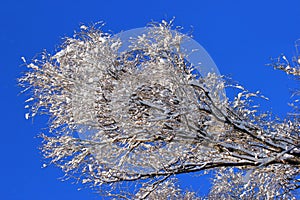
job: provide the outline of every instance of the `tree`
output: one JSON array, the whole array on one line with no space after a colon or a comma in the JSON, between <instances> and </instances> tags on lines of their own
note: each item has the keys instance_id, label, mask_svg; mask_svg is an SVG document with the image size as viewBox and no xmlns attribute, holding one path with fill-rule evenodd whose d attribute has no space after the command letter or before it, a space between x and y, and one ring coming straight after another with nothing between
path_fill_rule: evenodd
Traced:
<instances>
[{"instance_id":1,"label":"tree","mask_svg":"<svg viewBox=\"0 0 300 200\"><path fill-rule=\"evenodd\" d=\"M266 199L275 198L290 199L299 187L300 148L299 143L299 116L296 105L294 114L283 120L277 119L266 113L259 112L256 105L252 101L254 97L264 97L257 92L253 93L248 91L241 86L212 73L200 77L195 67L185 59L189 56L179 48L183 35L171 30L171 24L164 22L157 24L153 24L149 32L139 37L132 39L129 52L119 55L118 51L121 41L95 27L82 26L81 31L72 38L67 38L55 55L44 53L38 58L27 64L28 70L19 82L31 96L27 101L30 112L25 117L30 118L38 114L49 114L51 119L48 132L41 135L44 141L41 149L48 162L59 167L65 172L67 177L71 177L107 196L121 198L154 199L158 196L171 199L196 199L196 193L182 191L176 184L174 177L179 174L213 170L217 172L210 193L206 198L217 199ZM299 61L295 59L294 65L289 64L285 56L271 65L292 75L299 77ZM230 100L225 96L224 88L234 88L239 91L235 98Z\"/></svg>"}]
</instances>

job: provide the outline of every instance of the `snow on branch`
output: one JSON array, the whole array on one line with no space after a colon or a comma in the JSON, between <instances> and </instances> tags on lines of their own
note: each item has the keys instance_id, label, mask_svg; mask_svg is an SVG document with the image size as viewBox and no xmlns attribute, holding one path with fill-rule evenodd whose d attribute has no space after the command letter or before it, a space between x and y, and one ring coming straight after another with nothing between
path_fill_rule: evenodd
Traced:
<instances>
[{"instance_id":1,"label":"snow on branch","mask_svg":"<svg viewBox=\"0 0 300 200\"><path fill-rule=\"evenodd\" d=\"M233 167L243 170L252 170L247 181L248 186L239 187L245 199L289 194L300 184L294 180L299 174L300 157L299 138L299 121L288 120L278 121L273 120L266 114L258 114L257 107L251 107L249 103L253 97L260 96L259 93L252 93L237 84L236 86L240 91L232 102L225 95L226 82L218 75L212 72L202 77L198 75L195 67L187 61L188 55L179 50L183 35L173 31L169 23L163 22L151 26L150 31L136 38L131 38L130 50L120 54L121 40L94 27L81 26L81 31L72 38L67 38L55 55L45 53L27 65L28 70L19 81L30 98L26 102L28 111L25 118L31 118L39 114L50 115L49 133L41 135L44 140L42 151L48 162L59 167L70 177L75 177L81 183L99 191L103 195L115 198L129 198L154 199L158 195L168 198L196 199L195 195L192 191L185 194L170 180L178 174ZM216 179L210 195L212 198L234 196L235 187L243 182L241 173L230 172L227 176L224 171L219 172L237 183L228 189L224 178ZM286 62L284 70L290 74L298 76L297 68L289 70ZM255 177L259 177L261 182L255 182ZM227 194L223 194L225 190L229 190ZM252 191L260 191L253 195Z\"/></svg>"}]
</instances>

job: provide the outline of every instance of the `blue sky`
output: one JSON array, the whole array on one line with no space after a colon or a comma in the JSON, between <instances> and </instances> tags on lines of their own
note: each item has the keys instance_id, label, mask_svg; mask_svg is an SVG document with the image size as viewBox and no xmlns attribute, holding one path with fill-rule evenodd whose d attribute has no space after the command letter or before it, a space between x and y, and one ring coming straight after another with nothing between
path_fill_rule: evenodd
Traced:
<instances>
[{"instance_id":1,"label":"blue sky","mask_svg":"<svg viewBox=\"0 0 300 200\"><path fill-rule=\"evenodd\" d=\"M26 111L24 108L26 96L18 96L21 89L17 87L17 79L25 69L22 65L21 57L23 56L29 60L46 48L51 54L62 41L61 37L72 36L74 31L83 23L88 24L99 21L106 21L105 30L111 30L114 34L120 31L145 26L148 22L175 18L175 24L185 28L183 32L193 31L194 39L204 46L216 63L221 73L230 76L250 90L254 91L259 90L270 99L265 109L269 107L275 114L283 115L288 109L287 102L290 96L289 87L300 87L283 73L265 66L269 61L270 56L274 57L284 52L292 57L294 50L293 45L295 40L300 38L300 0L264 0L212 0L208 1L196 0L153 0L149 1L135 0L113 0L109 1L97 0L35 0L0 0L0 100L2 111L0 117L1 129L0 152L1 150L0 168L2 173L0 185L1 199L12 200L36 200L97 199L95 195L89 190L77 191L77 186L57 180L62 174L59 169L52 167L41 169L43 161L38 149L41 141L35 137L46 127L46 119L25 120L24 115ZM193 178L194 182L200 186L205 184L201 179ZM190 179L185 178L185 185L189 183Z\"/></svg>"}]
</instances>

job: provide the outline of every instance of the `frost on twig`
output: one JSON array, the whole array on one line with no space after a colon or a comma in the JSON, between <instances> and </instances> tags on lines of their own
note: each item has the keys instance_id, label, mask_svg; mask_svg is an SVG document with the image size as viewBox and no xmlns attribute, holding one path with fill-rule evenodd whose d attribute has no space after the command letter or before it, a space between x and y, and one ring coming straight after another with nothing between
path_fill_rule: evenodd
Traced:
<instances>
[{"instance_id":1,"label":"frost on twig","mask_svg":"<svg viewBox=\"0 0 300 200\"><path fill-rule=\"evenodd\" d=\"M118 198L144 198L153 199L156 195L194 199L194 193L187 193L185 197L171 182L172 177L184 173L190 173L224 167L234 167L253 170L253 175L267 176L267 183L274 176L282 176L277 181L286 184L280 191L291 191L298 187L294 179L299 173L299 122L290 120L284 121L271 121L266 114L259 114L255 107L249 107L250 99L260 94L248 92L240 86L235 85L240 91L232 102L227 99L224 90L227 85L221 77L213 72L200 77L196 66L188 62L188 55L181 51L181 42L184 35L172 30L170 24L164 22L160 24L153 24L146 33L136 38L131 38L129 51L119 53L123 41L94 27L81 26L81 31L72 38L67 38L56 54L52 55L45 53L28 65L28 69L25 75L19 80L30 97L27 102L29 111L25 118L31 118L38 114L46 114L50 116L49 133L42 135L44 141L42 149L43 155L50 163L58 166L70 177L75 177L78 181L98 191L102 195ZM273 169L284 169L289 172L288 176L272 173ZM213 195L219 195L220 191L213 188ZM271 196L277 187L269 187ZM173 194L166 194L168 190ZM243 191L248 192L247 187ZM220 183L216 181L216 186Z\"/></svg>"},{"instance_id":2,"label":"frost on twig","mask_svg":"<svg viewBox=\"0 0 300 200\"><path fill-rule=\"evenodd\" d=\"M295 46L294 44L295 50L295 55L290 59L286 56L283 54L278 57L274 59L273 57L271 60L272 62L268 65L274 67L272 68L277 69L283 71L288 75L289 75L293 76L299 83L300 77L300 39L299 39L295 41ZM293 88L295 90L294 91L291 96L291 102L288 104L293 108L293 112L289 113L289 116L295 120L299 120L300 118L300 106L299 101L300 91L299 87Z\"/></svg>"},{"instance_id":3,"label":"frost on twig","mask_svg":"<svg viewBox=\"0 0 300 200\"><path fill-rule=\"evenodd\" d=\"M231 168L227 169L221 169L217 171L215 176L213 180L213 186L208 196L209 199L228 199L232 200L237 199L297 199L291 194L291 190L298 189L292 184L296 183L291 184L290 179L295 175L293 171L290 171L290 167L286 166L278 165L270 166L263 169L258 169L251 171L245 172Z\"/></svg>"}]
</instances>

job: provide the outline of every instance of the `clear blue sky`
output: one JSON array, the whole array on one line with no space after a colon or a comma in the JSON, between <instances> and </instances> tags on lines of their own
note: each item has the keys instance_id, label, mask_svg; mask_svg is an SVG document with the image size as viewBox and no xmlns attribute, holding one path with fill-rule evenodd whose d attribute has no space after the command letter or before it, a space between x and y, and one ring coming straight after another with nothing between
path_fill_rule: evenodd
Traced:
<instances>
[{"instance_id":1,"label":"clear blue sky","mask_svg":"<svg viewBox=\"0 0 300 200\"><path fill-rule=\"evenodd\" d=\"M63 175L59 170L53 167L41 170L42 158L38 149L40 142L35 136L46 126L46 119L37 119L33 122L24 119L24 102L25 96L17 96L21 89L17 87L17 79L26 68L19 66L23 63L20 58L24 56L29 60L44 49L53 52L63 36L72 36L73 32L82 23L87 24L103 20L107 23L105 30L111 30L115 33L133 28L144 26L152 20L170 19L174 16L176 17L175 24L185 27L186 32L192 29L195 40L204 46L214 60L222 74L229 75L252 91L260 90L270 98L269 104L273 112L281 115L288 110L286 103L289 99L289 89L292 83L285 74L265 66L269 61L269 56L276 56L283 52L289 55L294 55L293 42L300 37L300 0L294 0L212 0L208 1L196 0L151 0L147 1L137 0L50 0L26 0L0 0L0 100L2 111L0 116L1 132L0 149L1 153L0 166L1 171L0 198L7 200L63 200L96 199L96 195L92 194L89 190L77 191L77 186L56 180ZM206 184L198 178L199 186Z\"/></svg>"}]
</instances>

